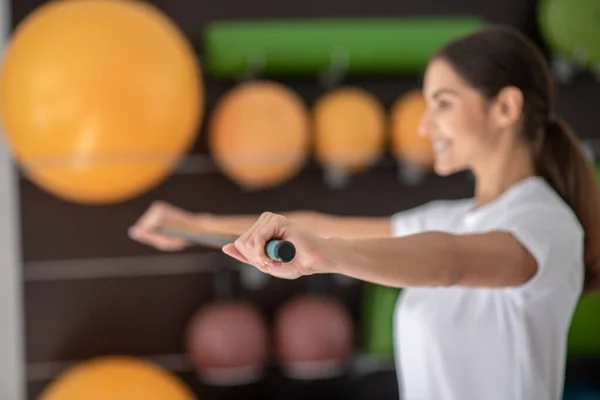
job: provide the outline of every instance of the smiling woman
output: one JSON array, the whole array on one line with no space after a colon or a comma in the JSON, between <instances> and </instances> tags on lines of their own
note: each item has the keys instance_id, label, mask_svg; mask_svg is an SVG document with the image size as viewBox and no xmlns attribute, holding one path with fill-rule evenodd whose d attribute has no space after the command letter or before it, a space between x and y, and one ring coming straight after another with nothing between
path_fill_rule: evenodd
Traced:
<instances>
[{"instance_id":1,"label":"smiling woman","mask_svg":"<svg viewBox=\"0 0 600 400\"><path fill-rule=\"evenodd\" d=\"M193 230L235 233L240 238L223 248L226 254L286 280L317 273L337 273L380 284L404 288L395 313L395 347L399 385L403 400L560 399L563 388L567 334L575 306L583 291L597 288L600 198L594 175L575 136L554 112L553 80L542 55L523 35L509 28L493 26L452 41L440 50L427 66L423 90L428 106L421 123L421 133L434 141L435 172L445 176L461 170L471 170L475 177L475 197L452 201L434 201L386 218L335 217L308 212L246 216L187 215L185 211L163 205L151 208L130 231L135 240L166 249L183 248L187 243L174 242L153 232L157 226L182 224ZM290 240L298 251L290 263L272 262L264 252L264 243L273 238Z\"/></svg>"}]
</instances>

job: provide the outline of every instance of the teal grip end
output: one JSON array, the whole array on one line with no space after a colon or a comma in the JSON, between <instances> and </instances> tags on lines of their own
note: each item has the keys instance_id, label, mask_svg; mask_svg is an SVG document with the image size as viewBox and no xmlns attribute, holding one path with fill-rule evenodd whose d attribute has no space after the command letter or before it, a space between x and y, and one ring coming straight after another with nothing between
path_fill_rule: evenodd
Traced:
<instances>
[{"instance_id":1,"label":"teal grip end","mask_svg":"<svg viewBox=\"0 0 600 400\"><path fill-rule=\"evenodd\" d=\"M284 262L289 262L293 260L295 256L296 252L295 246L291 242L284 240L280 240L274 239L267 242L266 246L265 251L268 257L275 261Z\"/></svg>"}]
</instances>

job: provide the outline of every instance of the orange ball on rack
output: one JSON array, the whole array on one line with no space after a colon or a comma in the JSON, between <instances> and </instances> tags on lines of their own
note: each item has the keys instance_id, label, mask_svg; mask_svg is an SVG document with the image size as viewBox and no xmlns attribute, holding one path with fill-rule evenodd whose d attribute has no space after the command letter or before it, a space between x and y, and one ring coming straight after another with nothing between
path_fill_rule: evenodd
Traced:
<instances>
[{"instance_id":1,"label":"orange ball on rack","mask_svg":"<svg viewBox=\"0 0 600 400\"><path fill-rule=\"evenodd\" d=\"M316 157L323 166L338 168L349 173L357 173L363 171L374 164L380 157L384 151L386 138L386 118L384 106L374 95L362 89L354 87L344 87L327 92L315 102L313 116L315 149Z\"/></svg>"},{"instance_id":2,"label":"orange ball on rack","mask_svg":"<svg viewBox=\"0 0 600 400\"><path fill-rule=\"evenodd\" d=\"M420 134L419 129L420 122L426 110L426 102L420 90L412 90L398 98L391 108L390 118L391 120L391 142L392 152L396 158L402 160L411 166L423 170L432 170L434 159L434 153L430 139Z\"/></svg>"},{"instance_id":3,"label":"orange ball on rack","mask_svg":"<svg viewBox=\"0 0 600 400\"><path fill-rule=\"evenodd\" d=\"M255 81L242 84L233 89L220 100L213 111L209 127L208 143L210 151L223 173L243 188L254 190L271 188L289 181L300 172L308 155L310 143L308 111L302 99L290 89L278 83L269 81Z\"/></svg>"},{"instance_id":4,"label":"orange ball on rack","mask_svg":"<svg viewBox=\"0 0 600 400\"><path fill-rule=\"evenodd\" d=\"M67 370L47 386L39 397L40 400L138 400L197 400L196 396L180 379L160 366L151 362L126 356L105 356L80 363Z\"/></svg>"},{"instance_id":5,"label":"orange ball on rack","mask_svg":"<svg viewBox=\"0 0 600 400\"><path fill-rule=\"evenodd\" d=\"M0 73L0 115L7 142L16 160L30 180L46 191L68 201L92 204L105 204L128 200L155 187L170 175L182 154L188 151L196 140L203 115L204 94L200 67L193 48L179 28L160 10L148 2L103 0L48 1L32 13L18 26L7 45Z\"/></svg>"}]
</instances>

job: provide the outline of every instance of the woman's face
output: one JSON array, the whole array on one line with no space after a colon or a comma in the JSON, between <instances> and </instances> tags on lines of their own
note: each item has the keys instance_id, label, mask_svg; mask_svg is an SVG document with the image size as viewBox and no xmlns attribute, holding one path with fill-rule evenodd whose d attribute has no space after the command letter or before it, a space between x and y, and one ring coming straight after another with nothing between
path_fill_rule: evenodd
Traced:
<instances>
[{"instance_id":1,"label":"woman's face","mask_svg":"<svg viewBox=\"0 0 600 400\"><path fill-rule=\"evenodd\" d=\"M489 106L483 97L474 89L469 86L453 69L450 64L443 60L437 59L432 61L426 70L423 91L427 104L427 110L421 121L420 132L432 141L435 155L435 163L434 168L436 173L443 176L452 174L467 169L473 169L475 165L490 155L494 140L488 115Z\"/></svg>"}]
</instances>

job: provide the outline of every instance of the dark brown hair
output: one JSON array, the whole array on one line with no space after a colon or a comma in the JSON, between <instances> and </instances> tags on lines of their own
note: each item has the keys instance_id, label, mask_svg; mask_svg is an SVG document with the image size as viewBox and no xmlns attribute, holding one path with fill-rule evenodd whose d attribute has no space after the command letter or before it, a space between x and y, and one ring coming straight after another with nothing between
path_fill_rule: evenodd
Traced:
<instances>
[{"instance_id":1,"label":"dark brown hair","mask_svg":"<svg viewBox=\"0 0 600 400\"><path fill-rule=\"evenodd\" d=\"M538 175L544 177L574 211L585 231L585 292L598 289L600 268L600 190L593 170L578 139L566 122L554 113L554 80L550 69L542 53L529 39L513 28L494 25L451 41L434 56L448 62L464 80L488 99L493 99L504 87L511 86L520 89L524 96L522 127L523 136L533 147Z\"/></svg>"}]
</instances>

